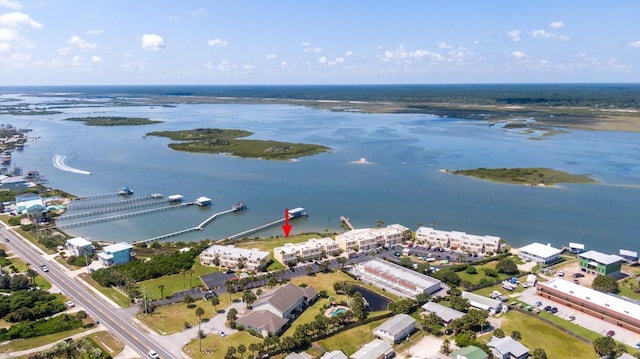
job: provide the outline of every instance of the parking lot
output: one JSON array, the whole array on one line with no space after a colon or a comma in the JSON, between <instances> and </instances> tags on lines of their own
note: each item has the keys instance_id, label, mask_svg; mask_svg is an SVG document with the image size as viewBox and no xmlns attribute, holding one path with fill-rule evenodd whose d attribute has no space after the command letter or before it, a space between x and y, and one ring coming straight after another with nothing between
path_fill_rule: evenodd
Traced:
<instances>
[{"instance_id":1,"label":"parking lot","mask_svg":"<svg viewBox=\"0 0 640 359\"><path fill-rule=\"evenodd\" d=\"M570 317L574 317L574 323L583 327L604 335L611 330L615 331L614 339L635 348L635 345L640 342L640 334L631 331L617 326L613 324L581 312L548 299L535 295L535 288L528 288L520 294L517 299L532 306L537 302L541 302L540 310L547 306L558 307L558 312L554 315L567 320L571 320Z\"/></svg>"}]
</instances>

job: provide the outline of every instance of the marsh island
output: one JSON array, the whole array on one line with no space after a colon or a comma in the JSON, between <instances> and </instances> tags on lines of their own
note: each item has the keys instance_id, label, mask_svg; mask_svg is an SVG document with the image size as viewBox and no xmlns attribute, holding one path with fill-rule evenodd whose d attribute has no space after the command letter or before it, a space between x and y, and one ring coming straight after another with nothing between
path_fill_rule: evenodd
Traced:
<instances>
[{"instance_id":1,"label":"marsh island","mask_svg":"<svg viewBox=\"0 0 640 359\"><path fill-rule=\"evenodd\" d=\"M88 126L125 126L144 125L161 123L164 121L152 120L147 118L127 117L82 117L78 118L68 118L64 120L68 121L72 121L83 122Z\"/></svg>"},{"instance_id":2,"label":"marsh island","mask_svg":"<svg viewBox=\"0 0 640 359\"><path fill-rule=\"evenodd\" d=\"M330 151L329 147L314 144L294 143L266 140L258 140L240 139L250 136L252 132L241 130L208 128L190 130L149 132L147 136L154 136L167 137L175 141L183 141L169 144L169 147L175 150L190 152L218 154L224 153L240 157L281 160L288 160Z\"/></svg>"},{"instance_id":3,"label":"marsh island","mask_svg":"<svg viewBox=\"0 0 640 359\"><path fill-rule=\"evenodd\" d=\"M478 169L458 170L446 170L447 173L462 175L503 183L512 184L519 184L535 186L543 185L547 186L559 183L598 183L587 175L576 175L548 168L499 168L495 169L477 168Z\"/></svg>"}]
</instances>

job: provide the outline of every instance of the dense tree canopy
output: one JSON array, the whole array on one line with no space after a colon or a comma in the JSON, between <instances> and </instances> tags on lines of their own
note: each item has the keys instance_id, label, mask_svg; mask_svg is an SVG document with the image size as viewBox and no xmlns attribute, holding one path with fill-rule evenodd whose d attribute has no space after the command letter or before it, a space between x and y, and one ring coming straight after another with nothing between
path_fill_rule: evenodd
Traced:
<instances>
[{"instance_id":1,"label":"dense tree canopy","mask_svg":"<svg viewBox=\"0 0 640 359\"><path fill-rule=\"evenodd\" d=\"M592 289L605 292L617 293L619 289L617 281L613 278L606 276L599 275L595 277L592 283Z\"/></svg>"}]
</instances>

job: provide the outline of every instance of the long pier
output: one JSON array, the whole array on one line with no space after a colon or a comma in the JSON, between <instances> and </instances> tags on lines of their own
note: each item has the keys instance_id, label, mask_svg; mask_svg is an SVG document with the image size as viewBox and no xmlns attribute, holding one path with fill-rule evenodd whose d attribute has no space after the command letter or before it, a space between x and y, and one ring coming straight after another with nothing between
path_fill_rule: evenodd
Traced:
<instances>
[{"instance_id":1,"label":"long pier","mask_svg":"<svg viewBox=\"0 0 640 359\"><path fill-rule=\"evenodd\" d=\"M164 211L177 209L187 207L195 204L195 202L189 202L180 204L163 207L128 213L112 216L99 218L78 222L71 223L67 224L60 224L55 227L60 229L64 229L75 228L88 225L113 221L124 219L136 216L143 215Z\"/></svg>"},{"instance_id":2,"label":"long pier","mask_svg":"<svg viewBox=\"0 0 640 359\"><path fill-rule=\"evenodd\" d=\"M88 196L78 197L72 200L72 202L85 201L95 200L98 199L111 198L121 196L123 195L118 192L112 192L114 193L109 193L93 195Z\"/></svg>"},{"instance_id":3,"label":"long pier","mask_svg":"<svg viewBox=\"0 0 640 359\"><path fill-rule=\"evenodd\" d=\"M75 202L82 202L77 200L69 203L68 208L70 210L76 210L97 208L115 206L120 206L125 205L131 203L135 203L139 202L148 201L160 202L160 200L167 201L161 197L151 195L147 196L132 198L120 201L115 201L99 203L95 203L75 204Z\"/></svg>"},{"instance_id":4,"label":"long pier","mask_svg":"<svg viewBox=\"0 0 640 359\"><path fill-rule=\"evenodd\" d=\"M143 240L137 241L132 242L132 244L144 243L156 241L165 239L177 236L191 232L201 230L218 218L222 216L241 211L242 211L248 208L244 205L238 207L234 206L230 209L225 211L215 213L203 221L197 226L192 227L178 231L169 233L154 237Z\"/></svg>"},{"instance_id":5,"label":"long pier","mask_svg":"<svg viewBox=\"0 0 640 359\"><path fill-rule=\"evenodd\" d=\"M249 235L254 233L259 232L283 223L286 221L286 218L282 218L275 221L264 224L260 226L249 229L221 239L215 241L216 243L221 242L227 240L235 240ZM289 220L305 216L307 216L307 213L302 210L297 214L289 214Z\"/></svg>"},{"instance_id":6,"label":"long pier","mask_svg":"<svg viewBox=\"0 0 640 359\"><path fill-rule=\"evenodd\" d=\"M98 215L110 213L126 211L138 208L154 206L159 204L163 202L170 203L166 198L162 201L154 201L156 202L148 201L140 203L136 200L122 201L122 203L134 203L124 206L103 208L96 210L78 213L72 213L60 216L57 220L67 220ZM113 206L121 203L117 202L113 202L112 204L108 204L107 206Z\"/></svg>"}]
</instances>

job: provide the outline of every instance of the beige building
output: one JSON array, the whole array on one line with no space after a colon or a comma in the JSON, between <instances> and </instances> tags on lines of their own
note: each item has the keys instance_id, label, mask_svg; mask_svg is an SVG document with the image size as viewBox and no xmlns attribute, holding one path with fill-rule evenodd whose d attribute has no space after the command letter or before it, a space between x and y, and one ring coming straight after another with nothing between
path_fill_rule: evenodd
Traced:
<instances>
[{"instance_id":1,"label":"beige building","mask_svg":"<svg viewBox=\"0 0 640 359\"><path fill-rule=\"evenodd\" d=\"M428 245L465 252L475 253L496 252L501 249L501 237L485 235L484 236L469 234L458 231L450 231L438 230L428 227L420 227L416 232L416 241L423 242Z\"/></svg>"},{"instance_id":2,"label":"beige building","mask_svg":"<svg viewBox=\"0 0 640 359\"><path fill-rule=\"evenodd\" d=\"M295 244L289 243L279 247L274 248L274 258L281 263L285 265L292 262L296 263L300 261L304 261L316 259L323 257L323 254L330 255L336 255L340 253L340 249L337 243L330 238L312 238L307 241Z\"/></svg>"},{"instance_id":3,"label":"beige building","mask_svg":"<svg viewBox=\"0 0 640 359\"><path fill-rule=\"evenodd\" d=\"M251 271L258 271L264 268L270 260L270 254L267 252L261 251L257 249L251 249L237 248L232 245L220 246L222 245L212 245L200 254L200 262L204 265L225 267L235 269L245 269Z\"/></svg>"},{"instance_id":4,"label":"beige building","mask_svg":"<svg viewBox=\"0 0 640 359\"><path fill-rule=\"evenodd\" d=\"M386 247L401 243L407 238L405 237L409 230L408 228L398 224L393 224L383 228L367 228L351 230L336 236L336 241L340 249L347 251L347 250L360 251L368 251L380 247Z\"/></svg>"}]
</instances>

